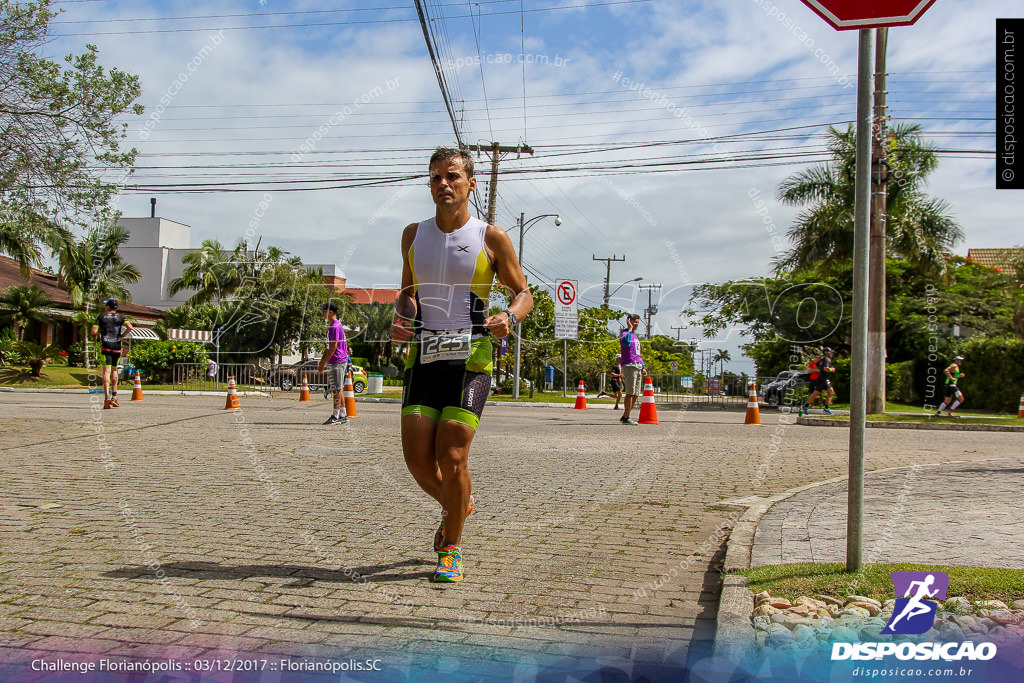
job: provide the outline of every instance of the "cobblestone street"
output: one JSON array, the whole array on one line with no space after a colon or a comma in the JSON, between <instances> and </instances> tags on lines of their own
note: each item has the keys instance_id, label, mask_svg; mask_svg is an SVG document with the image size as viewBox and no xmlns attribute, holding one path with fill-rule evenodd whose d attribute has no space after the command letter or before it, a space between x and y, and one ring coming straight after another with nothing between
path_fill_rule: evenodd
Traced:
<instances>
[{"instance_id":1,"label":"cobblestone street","mask_svg":"<svg viewBox=\"0 0 1024 683\"><path fill-rule=\"evenodd\" d=\"M0 532L0 660L11 664L60 655L189 660L224 656L381 657L385 668L409 677L418 669L524 677L543 671L618 668L631 677L640 671L678 671L713 633L723 538L742 508L722 502L779 492L846 473L848 430L790 425L775 412L764 412L761 427L744 426L742 412L660 410L661 425L621 426L612 410L488 406L469 461L478 507L467 522L463 543L466 580L443 588L428 581L435 559L430 546L440 510L410 479L400 453L398 405L359 402L358 417L346 425L322 426L328 403L299 404L294 397L242 397L242 412L223 411L224 398L154 395L111 411L94 410L96 395L7 393L0 395L0 455L3 496ZM868 469L1019 455L1020 434L894 431L868 430Z\"/></svg>"}]
</instances>

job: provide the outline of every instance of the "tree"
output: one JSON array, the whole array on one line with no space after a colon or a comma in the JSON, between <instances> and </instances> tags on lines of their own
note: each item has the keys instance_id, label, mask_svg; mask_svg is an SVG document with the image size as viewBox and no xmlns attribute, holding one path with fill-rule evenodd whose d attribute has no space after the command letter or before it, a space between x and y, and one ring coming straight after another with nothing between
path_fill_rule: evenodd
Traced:
<instances>
[{"instance_id":1,"label":"tree","mask_svg":"<svg viewBox=\"0 0 1024 683\"><path fill-rule=\"evenodd\" d=\"M724 362L728 362L731 361L731 353L726 349L717 349L712 358L713 362L718 362L720 366L719 377L722 378L724 371Z\"/></svg>"},{"instance_id":2,"label":"tree","mask_svg":"<svg viewBox=\"0 0 1024 683\"><path fill-rule=\"evenodd\" d=\"M352 320L354 325L360 328L358 336L364 344L368 345L373 355L373 364L378 367L384 367L390 363L392 354L391 335L391 327L394 317L394 306L390 304L372 303L370 304L352 305L346 308L351 309L350 316L345 317Z\"/></svg>"},{"instance_id":3,"label":"tree","mask_svg":"<svg viewBox=\"0 0 1024 683\"><path fill-rule=\"evenodd\" d=\"M25 328L33 322L47 322L52 320L52 316L44 310L53 302L47 293L37 285L15 285L8 288L6 292L0 296L0 316L12 323L18 342L23 341Z\"/></svg>"},{"instance_id":4,"label":"tree","mask_svg":"<svg viewBox=\"0 0 1024 683\"><path fill-rule=\"evenodd\" d=\"M800 212L787 233L794 247L776 261L778 272L786 272L804 268L829 273L852 261L853 251L856 150L856 132L852 125L845 132L829 127L829 149L833 158L831 162L799 172L785 180L778 189L777 198L785 204L809 207ZM927 196L922 190L928 175L936 169L938 162L934 149L921 141L919 125L902 124L892 129L888 161L890 171L888 187L886 228L889 253L929 270L940 271L945 267L944 255L963 237L962 227L949 215L949 205L943 200Z\"/></svg>"},{"instance_id":5,"label":"tree","mask_svg":"<svg viewBox=\"0 0 1024 683\"><path fill-rule=\"evenodd\" d=\"M60 241L69 239L71 227L109 223L116 216L108 201L118 191L118 181L110 179L112 168L130 173L138 150L121 150L128 124L120 119L127 113L142 114L142 105L134 103L141 93L138 77L114 68L106 71L98 62L98 48L87 44L85 53L65 57L63 65L39 55L48 40L49 24L55 15L48 0L24 3L0 0L0 138L0 250L18 260L24 273L29 265L39 263L42 245L54 252Z\"/></svg>"},{"instance_id":6,"label":"tree","mask_svg":"<svg viewBox=\"0 0 1024 683\"><path fill-rule=\"evenodd\" d=\"M73 322L83 330L83 339L87 339L86 331L96 321L92 311L92 305L111 297L126 301L131 301L131 293L126 286L141 280L141 274L134 265L124 261L119 251L120 246L128 241L129 235L123 227L115 225L106 229L92 228L83 240L66 242L57 249L61 285L68 293L74 306L82 315L75 315ZM89 347L86 343L84 352L85 367L90 367Z\"/></svg>"}]
</instances>

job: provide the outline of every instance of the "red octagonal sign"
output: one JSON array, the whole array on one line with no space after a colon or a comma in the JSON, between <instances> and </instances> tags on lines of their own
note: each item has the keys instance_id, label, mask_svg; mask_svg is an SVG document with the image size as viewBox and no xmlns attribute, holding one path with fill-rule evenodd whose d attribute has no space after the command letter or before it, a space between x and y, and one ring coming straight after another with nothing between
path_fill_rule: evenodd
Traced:
<instances>
[{"instance_id":1,"label":"red octagonal sign","mask_svg":"<svg viewBox=\"0 0 1024 683\"><path fill-rule=\"evenodd\" d=\"M838 30L843 30L908 25L913 24L936 0L802 0L805 4Z\"/></svg>"}]
</instances>

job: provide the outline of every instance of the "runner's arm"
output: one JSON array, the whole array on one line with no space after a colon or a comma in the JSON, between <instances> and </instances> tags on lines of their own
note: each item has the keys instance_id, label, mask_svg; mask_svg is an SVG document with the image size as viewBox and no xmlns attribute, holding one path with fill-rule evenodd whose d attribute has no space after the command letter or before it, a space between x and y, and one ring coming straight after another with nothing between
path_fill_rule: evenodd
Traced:
<instances>
[{"instance_id":1,"label":"runner's arm","mask_svg":"<svg viewBox=\"0 0 1024 683\"><path fill-rule=\"evenodd\" d=\"M498 227L489 225L485 234L485 247L490 257L498 279L501 284L510 290L512 298L508 308L520 322L531 312L534 302L513 246L506 232ZM508 315L504 311L484 320L483 325L498 338L507 336L513 326Z\"/></svg>"},{"instance_id":2,"label":"runner's arm","mask_svg":"<svg viewBox=\"0 0 1024 683\"><path fill-rule=\"evenodd\" d=\"M403 343L413 338L414 334L413 326L417 313L417 308L413 290L413 277L408 255L416 234L417 224L411 224L404 229L401 243L403 264L402 273L401 290L395 302L395 314L392 326L392 342Z\"/></svg>"}]
</instances>

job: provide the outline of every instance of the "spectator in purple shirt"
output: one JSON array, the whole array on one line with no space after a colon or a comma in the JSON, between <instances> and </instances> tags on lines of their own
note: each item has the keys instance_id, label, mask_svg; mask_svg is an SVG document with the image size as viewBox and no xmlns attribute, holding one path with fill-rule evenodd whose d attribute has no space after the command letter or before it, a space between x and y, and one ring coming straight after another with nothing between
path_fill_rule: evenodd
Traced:
<instances>
[{"instance_id":1,"label":"spectator in purple shirt","mask_svg":"<svg viewBox=\"0 0 1024 683\"><path fill-rule=\"evenodd\" d=\"M620 338L621 357L620 362L623 381L624 405L624 412L620 420L623 424L636 425L637 421L630 417L631 411L642 391L643 376L647 375L645 365L641 357L640 341L636 331L640 318L639 314L632 313L627 315L626 322L627 328L621 333Z\"/></svg>"},{"instance_id":2,"label":"spectator in purple shirt","mask_svg":"<svg viewBox=\"0 0 1024 683\"><path fill-rule=\"evenodd\" d=\"M341 322L338 318L338 308L336 303L328 302L323 305L322 310L328 325L327 345L324 353L319 362L318 371L322 373L326 371L327 375L326 380L327 386L333 393L333 413L323 424L328 425L349 422L344 408L342 391L347 368L348 354L348 349L344 330Z\"/></svg>"}]
</instances>

